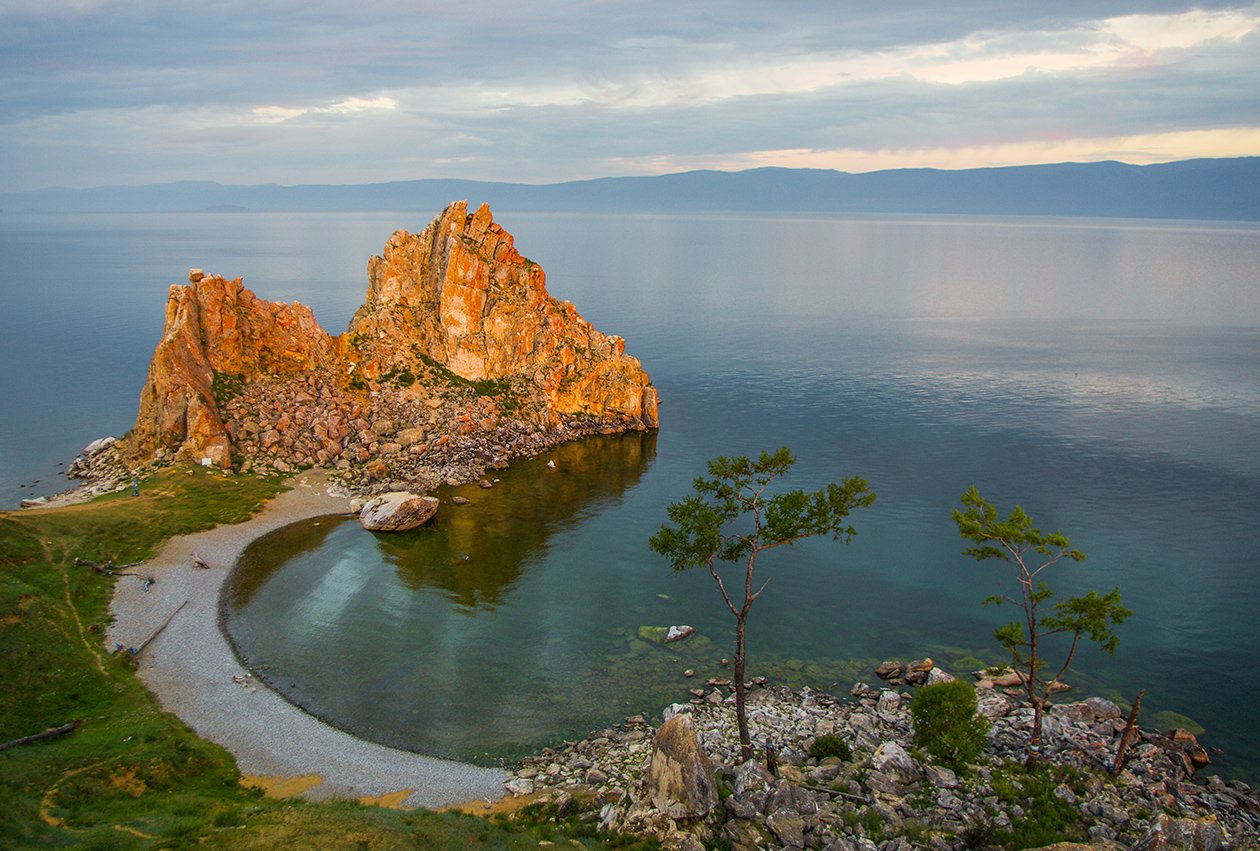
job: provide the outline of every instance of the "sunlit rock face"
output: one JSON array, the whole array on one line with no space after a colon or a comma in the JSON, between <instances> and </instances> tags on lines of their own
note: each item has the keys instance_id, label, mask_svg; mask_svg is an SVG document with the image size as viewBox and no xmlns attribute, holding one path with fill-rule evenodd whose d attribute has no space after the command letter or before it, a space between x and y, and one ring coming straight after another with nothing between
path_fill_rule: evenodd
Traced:
<instances>
[{"instance_id":1,"label":"sunlit rock face","mask_svg":"<svg viewBox=\"0 0 1260 851\"><path fill-rule=\"evenodd\" d=\"M226 468L242 448L262 452L278 470L292 463L370 463L407 449L420 454L426 448L380 439L373 426L384 416L392 433L414 429L439 441L445 424L432 419L435 411L488 430L509 417L544 429L561 427L602 433L658 427L656 391L638 360L625 354L623 339L598 332L569 304L547 294L543 269L517 253L511 235L495 222L485 204L469 216L465 202L456 202L420 233L394 232L380 256L369 260L367 299L339 339L327 335L304 304L262 301L240 282L192 270L188 284L171 286L164 331L151 362L135 428L125 442L128 456L137 461L176 454ZM281 410L286 414L258 424L254 410ZM456 389L466 396L462 411L451 400ZM407 411L419 411L417 422L407 421ZM303 440L312 432L319 438L308 447Z\"/></svg>"},{"instance_id":2,"label":"sunlit rock face","mask_svg":"<svg viewBox=\"0 0 1260 851\"><path fill-rule=\"evenodd\" d=\"M161 447L179 450L196 459L208 459L217 467L231 464L230 440L215 399L215 376L239 376L246 380L263 375L301 375L336 359L335 341L319 326L308 306L260 300L237 279L230 280L192 270L189 285L172 285L168 298L163 336L155 351L141 396L136 426L127 442L144 454Z\"/></svg>"},{"instance_id":3,"label":"sunlit rock face","mask_svg":"<svg viewBox=\"0 0 1260 851\"><path fill-rule=\"evenodd\" d=\"M656 393L638 360L625 354L623 338L603 335L580 316L571 303L558 300L547 294L544 269L518 254L512 236L493 220L486 204L469 216L464 201L453 204L420 234L394 232L381 255L369 261L367 297L342 340L359 347L368 373L406 366L418 352L442 363L459 376L472 380L524 378L542 393L546 409L555 417L579 414L601 417L619 417L651 427L658 426Z\"/></svg>"}]
</instances>

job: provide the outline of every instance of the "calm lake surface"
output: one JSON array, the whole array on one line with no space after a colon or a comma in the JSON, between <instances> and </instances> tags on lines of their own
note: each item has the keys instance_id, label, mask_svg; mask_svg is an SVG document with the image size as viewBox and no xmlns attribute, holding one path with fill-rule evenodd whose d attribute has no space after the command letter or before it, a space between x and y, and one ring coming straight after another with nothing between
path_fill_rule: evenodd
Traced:
<instances>
[{"instance_id":1,"label":"calm lake surface","mask_svg":"<svg viewBox=\"0 0 1260 851\"><path fill-rule=\"evenodd\" d=\"M789 485L811 488L858 473L879 493L877 505L853 517L859 535L850 546L810 541L760 563L772 582L750 618L751 673L845 692L881 658L930 656L957 673L975 660L998 661L990 633L1014 611L981 607L981 598L1010 588L1009 569L966 559L949 511L971 483L1005 508L1020 501L1043 528L1061 528L1089 558L1059 568L1050 581L1064 595L1119 586L1134 616L1121 627L1118 654L1084 653L1069 680L1085 691L1127 700L1146 687L1145 722L1182 712L1207 728L1204 743L1226 749L1222 770L1256 778L1260 745L1251 719L1260 691L1252 670L1260 645L1260 227L1254 224L936 217L640 217L501 214L522 252L547 269L549 289L641 358L664 399L660 433L587 441L512 466L493 490L459 489L473 504L445 508L434 526L407 536L378 537L333 517L277 531L248 552L226 598L229 635L272 686L318 715L370 739L489 763L687 697L683 668L712 677L732 648L731 620L706 573L674 574L645 544L710 456L790 446L800 460ZM56 469L93 438L130 428L148 360L161 331L166 288L192 266L239 276L263 298L308 302L329 331L340 332L364 296L366 263L396 226L419 231L432 216L413 214L209 214L0 216L0 503L61 488ZM639 627L691 623L700 635L669 649L638 639Z\"/></svg>"}]
</instances>

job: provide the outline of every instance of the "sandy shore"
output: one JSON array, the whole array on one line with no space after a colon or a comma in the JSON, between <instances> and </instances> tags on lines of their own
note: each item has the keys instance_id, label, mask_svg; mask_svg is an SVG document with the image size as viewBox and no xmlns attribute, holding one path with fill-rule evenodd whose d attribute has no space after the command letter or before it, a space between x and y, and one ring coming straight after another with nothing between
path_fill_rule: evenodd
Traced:
<instances>
[{"instance_id":1,"label":"sandy shore","mask_svg":"<svg viewBox=\"0 0 1260 851\"><path fill-rule=\"evenodd\" d=\"M146 593L139 581L118 581L111 606L114 620L107 637L108 646L137 647L178 610L168 625L139 655L139 677L163 705L202 736L221 745L235 755L242 774L259 778L261 785L288 789L309 798L372 798L395 805L433 807L479 799L495 800L504 795L505 772L424 756L371 743L334 728L305 713L247 675L219 627L219 593L243 549L262 534L301 519L347 511L346 499L329 495L322 473L298 475L293 489L272 500L261 514L246 522L173 539L141 570L156 580ZM193 551L211 566L209 570L192 567Z\"/></svg>"}]
</instances>

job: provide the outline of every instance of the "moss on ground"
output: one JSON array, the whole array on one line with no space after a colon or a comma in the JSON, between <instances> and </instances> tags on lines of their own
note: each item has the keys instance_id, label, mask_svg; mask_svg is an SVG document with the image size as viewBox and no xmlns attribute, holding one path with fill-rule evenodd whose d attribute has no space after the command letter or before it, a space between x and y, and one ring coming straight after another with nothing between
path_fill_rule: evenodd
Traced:
<instances>
[{"instance_id":1,"label":"moss on ground","mask_svg":"<svg viewBox=\"0 0 1260 851\"><path fill-rule=\"evenodd\" d=\"M649 847L619 837L595 836L588 823L489 820L455 813L401 812L354 804L272 800L240 785L235 761L226 750L200 739L177 718L161 710L136 678L131 657L106 653L103 640L114 579L74 563L77 558L120 565L150 558L167 538L246 519L286 486L275 480L226 475L211 469L165 468L142 482L139 497L127 491L68 508L0 513L0 741L7 741L79 720L82 726L69 734L0 751L0 848L413 848L536 848L541 838L580 838L585 847Z\"/></svg>"}]
</instances>

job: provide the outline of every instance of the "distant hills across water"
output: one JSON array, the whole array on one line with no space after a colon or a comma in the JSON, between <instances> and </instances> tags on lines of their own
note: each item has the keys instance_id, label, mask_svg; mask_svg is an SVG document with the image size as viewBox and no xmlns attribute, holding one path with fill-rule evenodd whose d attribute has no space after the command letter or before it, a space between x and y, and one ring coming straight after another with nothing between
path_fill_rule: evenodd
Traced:
<instances>
[{"instance_id":1,"label":"distant hills across water","mask_svg":"<svg viewBox=\"0 0 1260 851\"><path fill-rule=\"evenodd\" d=\"M654 176L617 177L539 185L452 179L427 179L351 185L227 185L206 181L80 189L54 188L0 194L0 209L10 213L30 211L66 212L417 211L432 215L454 200L485 201L498 211L617 212L778 212L1021 215L1232 220L1260 220L1260 157L1199 159L1140 166L1117 162L1071 163L960 170L904 169L857 173L818 169L763 168L734 172L696 171Z\"/></svg>"}]
</instances>

